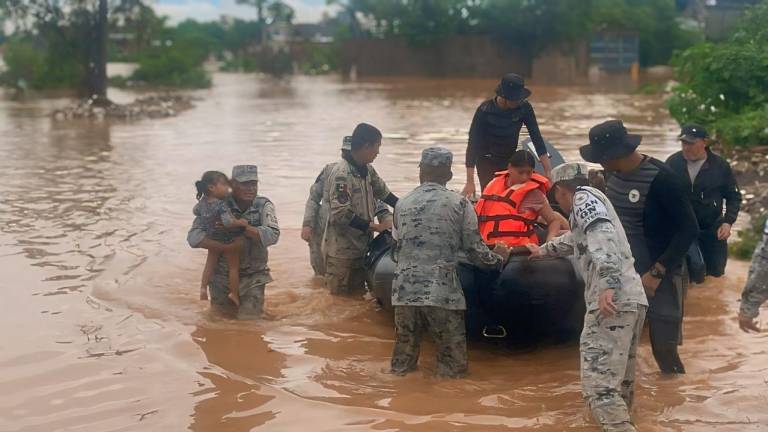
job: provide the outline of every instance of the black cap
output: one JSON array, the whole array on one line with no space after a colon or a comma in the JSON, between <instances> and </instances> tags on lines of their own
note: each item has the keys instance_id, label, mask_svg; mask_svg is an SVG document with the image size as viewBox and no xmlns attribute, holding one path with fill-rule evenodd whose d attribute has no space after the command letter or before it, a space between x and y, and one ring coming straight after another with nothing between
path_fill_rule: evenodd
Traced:
<instances>
[{"instance_id":1,"label":"black cap","mask_svg":"<svg viewBox=\"0 0 768 432\"><path fill-rule=\"evenodd\" d=\"M695 124L687 124L682 127L681 132L678 139L685 142L694 142L698 139L704 139L708 138L708 134L705 128L699 125Z\"/></svg>"},{"instance_id":2,"label":"black cap","mask_svg":"<svg viewBox=\"0 0 768 432\"><path fill-rule=\"evenodd\" d=\"M585 161L593 163L599 163L611 160L620 159L633 153L641 142L642 136L628 133L621 120L610 120L590 128L589 135L590 144L580 147L580 154Z\"/></svg>"},{"instance_id":3,"label":"black cap","mask_svg":"<svg viewBox=\"0 0 768 432\"><path fill-rule=\"evenodd\" d=\"M515 101L521 101L527 98L531 95L531 91L525 87L523 77L513 73L508 73L502 77L501 81L496 89L496 94L508 100Z\"/></svg>"}]
</instances>

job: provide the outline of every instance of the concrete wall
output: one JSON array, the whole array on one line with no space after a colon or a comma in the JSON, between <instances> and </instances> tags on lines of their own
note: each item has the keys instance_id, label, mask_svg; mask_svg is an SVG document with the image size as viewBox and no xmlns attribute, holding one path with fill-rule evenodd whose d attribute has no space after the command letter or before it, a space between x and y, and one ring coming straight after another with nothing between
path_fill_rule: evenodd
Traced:
<instances>
[{"instance_id":1,"label":"concrete wall","mask_svg":"<svg viewBox=\"0 0 768 432\"><path fill-rule=\"evenodd\" d=\"M548 51L532 61L523 54L513 49L508 48L485 36L452 36L426 46L414 46L403 38L379 39L358 39L346 41L342 47L340 65L343 73L348 74L353 68L358 77L411 76L496 78L507 72L515 72L530 78L541 84L562 84L586 81L588 66L586 43L578 43Z\"/></svg>"}]
</instances>

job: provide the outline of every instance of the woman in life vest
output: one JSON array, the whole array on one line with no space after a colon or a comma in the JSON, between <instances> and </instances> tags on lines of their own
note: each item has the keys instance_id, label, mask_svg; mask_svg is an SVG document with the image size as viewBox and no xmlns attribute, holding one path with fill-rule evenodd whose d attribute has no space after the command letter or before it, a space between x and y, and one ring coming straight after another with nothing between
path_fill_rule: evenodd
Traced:
<instances>
[{"instance_id":1,"label":"woman in life vest","mask_svg":"<svg viewBox=\"0 0 768 432\"><path fill-rule=\"evenodd\" d=\"M518 150L509 158L507 171L496 172L494 179L487 185L475 207L478 217L480 234L487 245L502 243L510 247L521 246L528 244L541 244L535 230L535 225L540 217L547 225L547 241L560 234L560 228L567 229L567 221L552 209L546 196L551 186L548 179L534 172L535 158L531 153L525 150Z\"/></svg>"}]
</instances>

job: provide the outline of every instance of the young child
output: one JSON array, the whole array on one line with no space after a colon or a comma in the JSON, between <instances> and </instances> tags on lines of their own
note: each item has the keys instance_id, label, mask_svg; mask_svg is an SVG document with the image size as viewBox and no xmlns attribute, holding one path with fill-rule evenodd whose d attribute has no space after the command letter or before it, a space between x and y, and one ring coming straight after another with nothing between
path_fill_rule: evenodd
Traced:
<instances>
[{"instance_id":1,"label":"young child","mask_svg":"<svg viewBox=\"0 0 768 432\"><path fill-rule=\"evenodd\" d=\"M502 243L509 247L524 246L529 243L540 244L535 229L535 225L541 217L547 224L547 241L559 234L561 228L567 228L566 220L552 209L546 196L551 186L548 179L534 172L536 162L534 156L526 150L518 150L509 158L507 170L497 172L494 178L485 188L475 208L478 218L480 234L487 246Z\"/></svg>"},{"instance_id":2,"label":"young child","mask_svg":"<svg viewBox=\"0 0 768 432\"><path fill-rule=\"evenodd\" d=\"M228 275L229 291L228 298L239 307L239 259L242 242L242 238L237 236L237 231L248 226L247 220L234 218L225 201L229 193L230 185L226 175L217 171L206 171L201 179L195 183L198 202L192 211L196 217L192 227L205 231L205 238L192 247L200 247L208 250L208 255L202 277L200 292L200 300L207 300L207 286L221 255L224 254L229 270Z\"/></svg>"}]
</instances>

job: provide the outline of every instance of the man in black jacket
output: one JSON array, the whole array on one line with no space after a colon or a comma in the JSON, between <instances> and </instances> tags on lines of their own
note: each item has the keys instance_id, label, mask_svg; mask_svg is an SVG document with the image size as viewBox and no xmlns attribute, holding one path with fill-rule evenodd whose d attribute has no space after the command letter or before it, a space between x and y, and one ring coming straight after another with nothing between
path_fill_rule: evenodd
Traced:
<instances>
[{"instance_id":1,"label":"man in black jacket","mask_svg":"<svg viewBox=\"0 0 768 432\"><path fill-rule=\"evenodd\" d=\"M727 240L731 234L731 228L737 218L741 203L741 194L730 166L726 160L712 152L707 145L707 132L702 126L691 124L683 127L679 138L682 144L682 151L675 153L667 159L667 163L680 177L689 192L690 200L698 221L700 231L698 241L705 262L707 275L719 277L724 274L728 253Z\"/></svg>"},{"instance_id":2,"label":"man in black jacket","mask_svg":"<svg viewBox=\"0 0 768 432\"><path fill-rule=\"evenodd\" d=\"M688 249L698 235L698 225L684 188L677 175L661 161L642 154L636 151L642 136L629 134L620 120L611 120L593 127L589 134L590 144L580 148L580 152L585 161L602 164L609 176L607 180L607 195L617 212L629 241L635 261L635 269L640 275L649 301L648 320L653 353L662 373L686 373L676 347L681 343L683 311L683 289L688 279L683 263Z\"/></svg>"}]
</instances>

